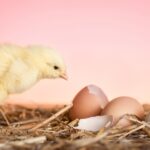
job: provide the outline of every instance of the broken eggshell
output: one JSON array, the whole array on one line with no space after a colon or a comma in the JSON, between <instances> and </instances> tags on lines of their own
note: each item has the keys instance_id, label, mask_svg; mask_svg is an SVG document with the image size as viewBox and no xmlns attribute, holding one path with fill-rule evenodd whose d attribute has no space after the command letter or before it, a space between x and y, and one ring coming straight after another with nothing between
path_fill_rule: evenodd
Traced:
<instances>
[{"instance_id":1,"label":"broken eggshell","mask_svg":"<svg viewBox=\"0 0 150 150\"><path fill-rule=\"evenodd\" d=\"M95 132L100 130L102 128L107 128L111 126L112 125L113 117L109 115L104 115L106 116L96 116L83 119L80 119L78 123L78 126L73 128L77 129L91 131Z\"/></svg>"},{"instance_id":2,"label":"broken eggshell","mask_svg":"<svg viewBox=\"0 0 150 150\"><path fill-rule=\"evenodd\" d=\"M98 87L94 85L89 85L85 87L80 91L78 92L73 101L73 106L70 110L69 112L69 116L71 120L78 119L86 118L99 115L102 110L106 105L108 102L108 100L106 96L102 90Z\"/></svg>"},{"instance_id":3,"label":"broken eggshell","mask_svg":"<svg viewBox=\"0 0 150 150\"><path fill-rule=\"evenodd\" d=\"M116 98L109 102L102 112L101 115L112 115L113 117L113 123L116 124L117 122L117 126L120 127L125 127L130 125L131 123L130 121L124 118L120 119L123 116L127 114L131 114L136 116L141 119L143 119L144 115L144 110L142 105L135 99L131 97L123 96L121 97Z\"/></svg>"}]
</instances>

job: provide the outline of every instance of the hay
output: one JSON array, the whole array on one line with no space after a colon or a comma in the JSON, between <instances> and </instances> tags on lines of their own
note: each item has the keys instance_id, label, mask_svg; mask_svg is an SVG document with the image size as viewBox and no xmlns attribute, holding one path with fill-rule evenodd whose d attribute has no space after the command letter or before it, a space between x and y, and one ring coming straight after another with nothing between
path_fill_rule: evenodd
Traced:
<instances>
[{"instance_id":1,"label":"hay","mask_svg":"<svg viewBox=\"0 0 150 150\"><path fill-rule=\"evenodd\" d=\"M77 150L100 150L98 149L107 150L129 150L127 149L134 150L150 150L150 126L149 119L150 105L144 105L145 111L145 115L146 121L142 121L138 120L135 116L131 115L125 115L125 117L134 123L128 127L121 129L116 126L109 129L102 129L98 132L92 132L74 129L72 126L76 124L79 120L70 121L67 112L71 106L66 106L62 108L50 109L51 110L45 109L30 109L19 106L14 106L9 105L0 107L0 150L45 150Z\"/></svg>"}]
</instances>

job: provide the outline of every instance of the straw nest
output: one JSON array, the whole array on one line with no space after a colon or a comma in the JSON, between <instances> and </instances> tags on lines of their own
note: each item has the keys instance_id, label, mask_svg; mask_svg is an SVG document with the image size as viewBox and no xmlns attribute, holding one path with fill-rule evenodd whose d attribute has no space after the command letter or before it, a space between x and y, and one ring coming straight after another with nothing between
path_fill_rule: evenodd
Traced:
<instances>
[{"instance_id":1,"label":"straw nest","mask_svg":"<svg viewBox=\"0 0 150 150\"><path fill-rule=\"evenodd\" d=\"M71 106L64 106L61 108L49 109L51 110L45 109L32 109L26 108L19 106L12 106L9 105L5 106L1 106L0 109L0 150L45 150L90 150L100 150L98 149L107 150L129 150L127 149L134 150L150 150L150 114L149 116L150 109L150 105L144 105L145 113L145 121L138 120L134 115L128 115L124 116L134 124L126 128L121 129L115 126L106 130L105 128L99 130L99 132L92 132L74 129L73 127L79 120L70 121L67 112Z\"/></svg>"}]
</instances>

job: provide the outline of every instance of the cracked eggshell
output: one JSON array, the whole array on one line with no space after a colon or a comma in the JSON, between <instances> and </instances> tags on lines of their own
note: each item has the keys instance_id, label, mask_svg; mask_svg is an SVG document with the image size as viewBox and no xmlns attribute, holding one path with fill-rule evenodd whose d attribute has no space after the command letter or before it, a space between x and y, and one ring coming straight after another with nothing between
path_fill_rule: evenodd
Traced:
<instances>
[{"instance_id":1,"label":"cracked eggshell","mask_svg":"<svg viewBox=\"0 0 150 150\"><path fill-rule=\"evenodd\" d=\"M112 115L113 117L113 121L115 125L117 123L117 124L117 126L124 127L125 127L131 124L131 122L124 118L120 120L118 119L122 117L122 116L126 114L132 114L137 116L138 118L143 119L144 115L144 109L142 105L135 99L130 97L124 96L116 98L109 102L102 112L101 115ZM116 122L119 120L119 122L118 123Z\"/></svg>"},{"instance_id":2,"label":"cracked eggshell","mask_svg":"<svg viewBox=\"0 0 150 150\"><path fill-rule=\"evenodd\" d=\"M80 91L79 91L73 100L73 106L70 110L69 112L69 116L71 120L77 119L86 118L99 115L102 110L106 105L108 102L108 100L106 96L102 90L98 87L94 85L89 85L85 87Z\"/></svg>"},{"instance_id":3,"label":"cracked eggshell","mask_svg":"<svg viewBox=\"0 0 150 150\"><path fill-rule=\"evenodd\" d=\"M100 130L102 128L107 128L111 126L112 125L113 117L111 116L105 115L107 116L96 116L83 119L80 119L78 123L78 126L73 128L77 129L91 131L95 132Z\"/></svg>"}]
</instances>

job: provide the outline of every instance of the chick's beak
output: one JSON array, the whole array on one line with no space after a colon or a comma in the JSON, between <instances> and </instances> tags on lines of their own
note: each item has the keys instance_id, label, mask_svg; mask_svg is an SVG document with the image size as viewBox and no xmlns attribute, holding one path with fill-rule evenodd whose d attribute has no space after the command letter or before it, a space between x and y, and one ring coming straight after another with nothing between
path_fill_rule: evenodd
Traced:
<instances>
[{"instance_id":1,"label":"chick's beak","mask_svg":"<svg viewBox=\"0 0 150 150\"><path fill-rule=\"evenodd\" d=\"M64 73L65 74L61 74L60 77L61 78L66 79L64 80L68 80L68 76Z\"/></svg>"}]
</instances>

